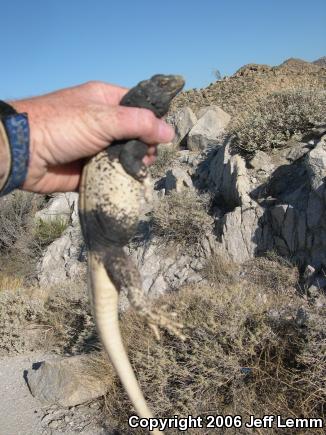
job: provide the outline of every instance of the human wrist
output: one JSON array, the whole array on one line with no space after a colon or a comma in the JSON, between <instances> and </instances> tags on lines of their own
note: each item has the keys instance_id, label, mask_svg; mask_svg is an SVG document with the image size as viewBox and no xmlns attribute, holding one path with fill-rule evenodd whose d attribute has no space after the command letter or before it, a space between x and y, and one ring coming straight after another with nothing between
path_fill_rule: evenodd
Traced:
<instances>
[{"instance_id":1,"label":"human wrist","mask_svg":"<svg viewBox=\"0 0 326 435\"><path fill-rule=\"evenodd\" d=\"M4 186L5 185L10 173L11 161L10 147L6 133L3 125L0 120L0 192Z\"/></svg>"},{"instance_id":2,"label":"human wrist","mask_svg":"<svg viewBox=\"0 0 326 435\"><path fill-rule=\"evenodd\" d=\"M0 189L0 196L8 194L13 190L20 187L25 181L27 174L29 159L29 132L28 115L25 113L19 113L9 104L0 100L1 147L1 165L0 174L1 178Z\"/></svg>"}]
</instances>

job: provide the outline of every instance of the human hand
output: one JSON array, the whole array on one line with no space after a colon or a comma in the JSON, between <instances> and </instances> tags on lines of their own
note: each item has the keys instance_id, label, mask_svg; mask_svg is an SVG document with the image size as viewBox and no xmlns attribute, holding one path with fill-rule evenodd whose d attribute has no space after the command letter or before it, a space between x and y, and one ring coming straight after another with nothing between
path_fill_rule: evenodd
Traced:
<instances>
[{"instance_id":1,"label":"human hand","mask_svg":"<svg viewBox=\"0 0 326 435\"><path fill-rule=\"evenodd\" d=\"M25 190L44 193L73 191L78 189L82 167L86 158L99 152L115 140L137 138L148 144L148 153L144 160L145 164L152 164L155 159L156 144L171 141L174 135L174 130L162 120L157 119L150 110L119 106L119 102L128 89L100 82L89 82L82 85L57 91L46 95L24 100L9 102L18 112L28 112L30 128L30 159L27 177L22 187Z\"/></svg>"}]
</instances>

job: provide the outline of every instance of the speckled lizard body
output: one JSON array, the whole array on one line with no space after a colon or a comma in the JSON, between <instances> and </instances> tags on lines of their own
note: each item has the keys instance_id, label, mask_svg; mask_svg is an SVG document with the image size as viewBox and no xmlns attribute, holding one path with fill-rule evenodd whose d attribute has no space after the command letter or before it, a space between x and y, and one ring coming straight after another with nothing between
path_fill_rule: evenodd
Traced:
<instances>
[{"instance_id":1,"label":"speckled lizard body","mask_svg":"<svg viewBox=\"0 0 326 435\"><path fill-rule=\"evenodd\" d=\"M128 298L133 308L146 319L149 325L157 332L157 327L163 327L178 335L180 326L160 313L149 308L143 291L139 272L122 249L134 235L139 221L142 205L148 198L148 180L146 168L142 161L147 152L147 145L136 139L125 142L114 143L105 150L93 157L84 167L80 189L80 201L79 208L82 231L88 250L88 275L90 296L95 320L101 341L126 391L140 418L152 417L137 381L122 342L118 321L118 296L122 287L128 288ZM152 110L156 116L161 117L167 112L171 99L183 88L184 80L179 76L171 76L157 75L146 81L141 82L124 96L120 104L127 106L140 107Z\"/></svg>"}]
</instances>

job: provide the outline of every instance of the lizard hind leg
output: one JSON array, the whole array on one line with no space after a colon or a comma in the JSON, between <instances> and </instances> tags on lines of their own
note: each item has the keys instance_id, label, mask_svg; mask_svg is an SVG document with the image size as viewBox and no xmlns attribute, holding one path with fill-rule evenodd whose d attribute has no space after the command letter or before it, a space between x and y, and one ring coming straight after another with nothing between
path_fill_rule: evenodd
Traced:
<instances>
[{"instance_id":1,"label":"lizard hind leg","mask_svg":"<svg viewBox=\"0 0 326 435\"><path fill-rule=\"evenodd\" d=\"M123 288L127 289L127 294L130 304L137 314L143 318L154 333L158 341L160 337L159 328L164 329L184 341L185 337L181 332L183 325L172 319L162 311L156 308L152 308L148 302L148 299L144 293L139 272L132 261L125 253L121 247L114 246L110 246L106 253L107 258L103 261L108 275L112 280L119 291ZM114 262L110 261L110 258L115 258ZM114 256L112 252L109 251L114 250Z\"/></svg>"}]
</instances>

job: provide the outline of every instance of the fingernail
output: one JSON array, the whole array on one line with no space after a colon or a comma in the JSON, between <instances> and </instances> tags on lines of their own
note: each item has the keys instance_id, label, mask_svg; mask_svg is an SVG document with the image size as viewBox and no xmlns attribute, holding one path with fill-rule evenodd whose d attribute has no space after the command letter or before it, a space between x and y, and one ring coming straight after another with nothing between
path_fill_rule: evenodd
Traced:
<instances>
[{"instance_id":1,"label":"fingernail","mask_svg":"<svg viewBox=\"0 0 326 435\"><path fill-rule=\"evenodd\" d=\"M158 134L159 136L159 141L164 143L165 142L171 142L173 139L175 135L175 132L173 128L165 122L164 121L160 121Z\"/></svg>"}]
</instances>

